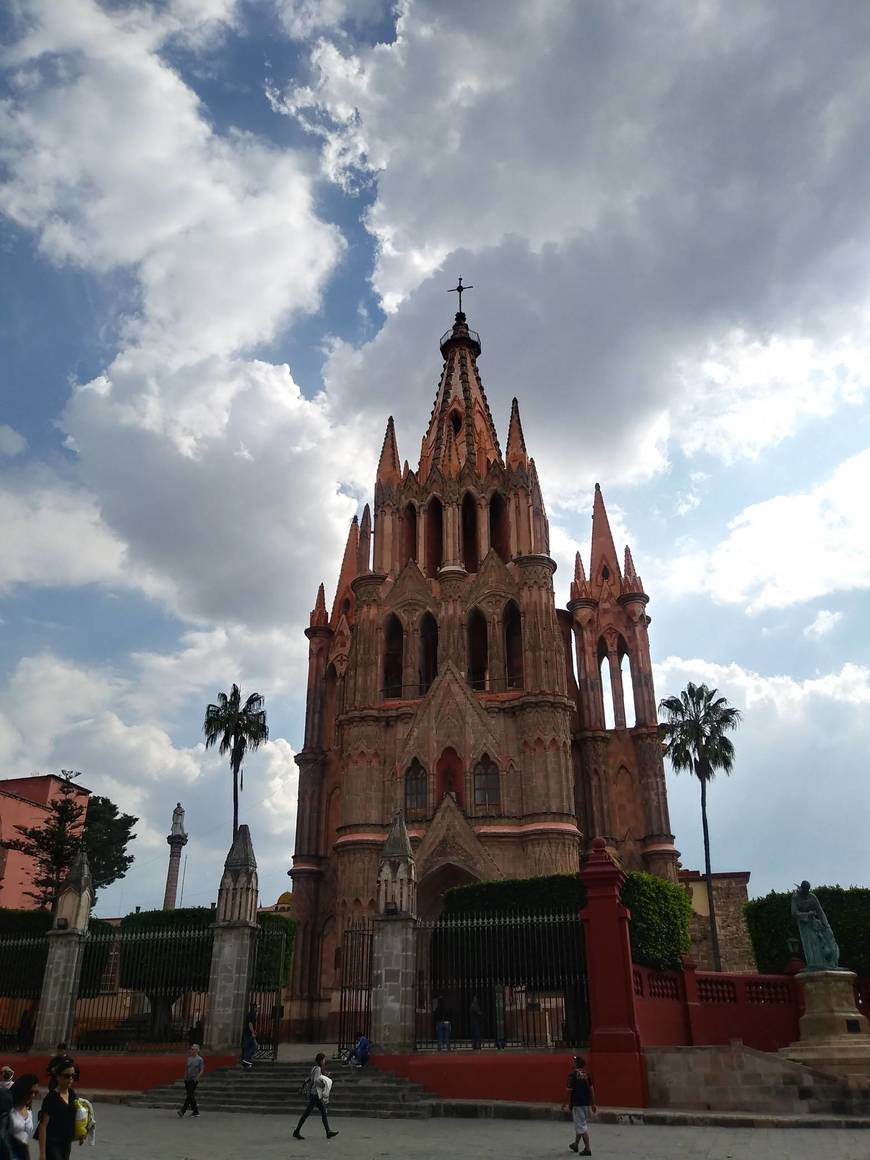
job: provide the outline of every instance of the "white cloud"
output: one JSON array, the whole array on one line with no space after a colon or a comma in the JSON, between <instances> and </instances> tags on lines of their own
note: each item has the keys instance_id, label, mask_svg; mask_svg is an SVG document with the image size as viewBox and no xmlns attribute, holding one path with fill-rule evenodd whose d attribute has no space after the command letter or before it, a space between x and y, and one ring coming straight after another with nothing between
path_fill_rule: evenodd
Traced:
<instances>
[{"instance_id":1,"label":"white cloud","mask_svg":"<svg viewBox=\"0 0 870 1160\"><path fill-rule=\"evenodd\" d=\"M676 694L688 680L708 683L744 712L744 720L733 738L737 754L732 777L717 777L708 793L713 869L752 870L751 890L756 895L772 889L786 889L805 876L815 883L857 884L864 881L866 859L860 827L842 825L843 801L857 816L870 806L870 789L859 758L870 743L870 669L849 662L836 671L802 680L785 675L767 676L735 664L717 664L701 659L669 657L654 667L658 696ZM696 781L692 777L668 777L672 827L686 867L704 867ZM836 842L819 841L824 834L836 834Z\"/></svg>"},{"instance_id":2,"label":"white cloud","mask_svg":"<svg viewBox=\"0 0 870 1160\"><path fill-rule=\"evenodd\" d=\"M11 458L21 454L27 449L27 441L20 433L10 426L5 424L0 424L0 454Z\"/></svg>"},{"instance_id":3,"label":"white cloud","mask_svg":"<svg viewBox=\"0 0 870 1160\"><path fill-rule=\"evenodd\" d=\"M265 744L262 753L265 767L261 779L266 781L267 791L261 800L265 820L272 833L287 838L295 833L298 781L298 768L294 760L294 750L286 740L278 739Z\"/></svg>"},{"instance_id":4,"label":"white cloud","mask_svg":"<svg viewBox=\"0 0 870 1160\"><path fill-rule=\"evenodd\" d=\"M843 612L820 609L810 624L804 627L803 635L809 639L818 640L832 632L843 619Z\"/></svg>"},{"instance_id":5,"label":"white cloud","mask_svg":"<svg viewBox=\"0 0 870 1160\"><path fill-rule=\"evenodd\" d=\"M315 34L329 30L335 32L347 25L363 26L383 17L390 7L389 0L272 0L284 30L292 39L307 40Z\"/></svg>"},{"instance_id":6,"label":"white cloud","mask_svg":"<svg viewBox=\"0 0 870 1160\"><path fill-rule=\"evenodd\" d=\"M707 591L717 602L745 604L749 613L790 606L835 593L870 587L870 512L864 498L870 491L870 449L843 461L828 479L806 492L780 496L749 506L730 522L728 536L713 550L684 553L670 565L664 582L676 592Z\"/></svg>"}]
</instances>

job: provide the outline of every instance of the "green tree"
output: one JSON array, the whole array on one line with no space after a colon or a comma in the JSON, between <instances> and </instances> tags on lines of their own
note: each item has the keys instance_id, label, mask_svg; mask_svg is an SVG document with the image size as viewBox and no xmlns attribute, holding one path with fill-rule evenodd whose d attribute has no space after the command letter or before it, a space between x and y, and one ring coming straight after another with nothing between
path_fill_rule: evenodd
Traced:
<instances>
[{"instance_id":1,"label":"green tree","mask_svg":"<svg viewBox=\"0 0 870 1160\"><path fill-rule=\"evenodd\" d=\"M41 825L29 827L17 825L13 828L21 836L2 842L4 847L24 854L34 861L34 871L31 881L33 889L26 893L41 908L50 910L54 907L60 886L82 844L83 819L87 808L77 801L72 781L78 774L71 771L61 770L62 783L57 796L49 803L47 816Z\"/></svg>"},{"instance_id":2,"label":"green tree","mask_svg":"<svg viewBox=\"0 0 870 1160\"><path fill-rule=\"evenodd\" d=\"M108 797L94 795L89 799L85 818L84 843L96 891L124 877L134 861L134 856L126 853L128 844L136 837L131 831L140 819L122 812Z\"/></svg>"},{"instance_id":3,"label":"green tree","mask_svg":"<svg viewBox=\"0 0 870 1160\"><path fill-rule=\"evenodd\" d=\"M207 706L203 727L206 750L217 743L222 756L229 752L233 783L233 842L238 833L238 794L243 785L242 763L248 750L255 750L269 738L263 695L252 693L242 705L240 688L234 683L229 696L222 692L218 694L218 702Z\"/></svg>"},{"instance_id":4,"label":"green tree","mask_svg":"<svg viewBox=\"0 0 870 1160\"><path fill-rule=\"evenodd\" d=\"M659 735L675 772L687 771L695 775L700 783L706 882L712 945L715 971L721 971L721 960L712 883L707 805L707 785L718 769L730 775L735 755L734 745L727 734L736 729L741 719L741 712L704 684L697 686L690 681L680 695L664 698L659 707L668 719L659 725Z\"/></svg>"},{"instance_id":5,"label":"green tree","mask_svg":"<svg viewBox=\"0 0 870 1160\"><path fill-rule=\"evenodd\" d=\"M48 803L48 814L40 826L15 826L20 836L2 843L6 848L16 850L33 859L35 866L32 882L33 889L27 893L42 909L53 910L60 887L79 849L84 845L91 871L95 892L124 876L134 858L126 853L127 844L136 836L130 832L139 819L119 812L117 806L106 797L92 796L86 806L76 800L73 782L81 774L68 770L61 770L62 783L57 796Z\"/></svg>"}]
</instances>

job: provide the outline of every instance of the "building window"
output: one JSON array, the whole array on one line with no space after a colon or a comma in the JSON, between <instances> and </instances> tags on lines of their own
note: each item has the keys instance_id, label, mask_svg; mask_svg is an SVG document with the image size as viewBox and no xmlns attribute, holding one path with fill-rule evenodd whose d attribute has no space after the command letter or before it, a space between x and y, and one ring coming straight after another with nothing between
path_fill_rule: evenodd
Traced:
<instances>
[{"instance_id":1,"label":"building window","mask_svg":"<svg viewBox=\"0 0 870 1160\"><path fill-rule=\"evenodd\" d=\"M474 798L476 807L498 806L500 802L500 777L498 767L485 754L474 770Z\"/></svg>"},{"instance_id":2,"label":"building window","mask_svg":"<svg viewBox=\"0 0 870 1160\"><path fill-rule=\"evenodd\" d=\"M523 689L523 661L522 632L520 612L515 603L511 601L506 605L503 618L505 663L506 669L506 683L508 689Z\"/></svg>"},{"instance_id":3,"label":"building window","mask_svg":"<svg viewBox=\"0 0 870 1160\"><path fill-rule=\"evenodd\" d=\"M401 623L396 616L392 614L387 622L385 634L384 675L384 697L388 699L402 697L403 645L403 631Z\"/></svg>"},{"instance_id":4,"label":"building window","mask_svg":"<svg viewBox=\"0 0 870 1160\"><path fill-rule=\"evenodd\" d=\"M405 783L405 814L410 817L424 815L427 810L428 790L426 773L419 761L415 758L406 772Z\"/></svg>"},{"instance_id":5,"label":"building window","mask_svg":"<svg viewBox=\"0 0 870 1160\"><path fill-rule=\"evenodd\" d=\"M443 561L443 507L438 497L432 497L426 511L426 572L431 577L435 577Z\"/></svg>"},{"instance_id":6,"label":"building window","mask_svg":"<svg viewBox=\"0 0 870 1160\"><path fill-rule=\"evenodd\" d=\"M501 493L495 492L491 497L489 505L489 520L490 544L492 548L506 564L510 558L510 536L507 506Z\"/></svg>"},{"instance_id":7,"label":"building window","mask_svg":"<svg viewBox=\"0 0 870 1160\"><path fill-rule=\"evenodd\" d=\"M417 510L413 504L409 504L404 510L402 516L402 549L400 561L400 566L404 567L409 561L416 559L417 551Z\"/></svg>"},{"instance_id":8,"label":"building window","mask_svg":"<svg viewBox=\"0 0 870 1160\"><path fill-rule=\"evenodd\" d=\"M462 538L462 562L467 572L475 574L478 570L478 535L477 504L472 494L466 493L463 499L461 510Z\"/></svg>"},{"instance_id":9,"label":"building window","mask_svg":"<svg viewBox=\"0 0 870 1160\"><path fill-rule=\"evenodd\" d=\"M487 684L488 648L487 625L486 620L480 610L475 607L469 616L467 633L468 639L468 681L472 688L479 691L485 691Z\"/></svg>"},{"instance_id":10,"label":"building window","mask_svg":"<svg viewBox=\"0 0 870 1160\"><path fill-rule=\"evenodd\" d=\"M420 682L420 696L426 694L437 676L438 666L438 626L434 617L428 611L422 618L420 629Z\"/></svg>"}]
</instances>

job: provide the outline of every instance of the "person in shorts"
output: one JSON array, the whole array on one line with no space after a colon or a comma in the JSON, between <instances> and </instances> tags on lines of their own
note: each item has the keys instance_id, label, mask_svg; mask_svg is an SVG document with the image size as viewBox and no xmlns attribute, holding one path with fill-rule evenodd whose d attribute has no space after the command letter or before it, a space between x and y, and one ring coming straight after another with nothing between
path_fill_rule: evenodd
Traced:
<instances>
[{"instance_id":1,"label":"person in shorts","mask_svg":"<svg viewBox=\"0 0 870 1160\"><path fill-rule=\"evenodd\" d=\"M574 1068L569 1074L567 1083L568 1099L562 1106L563 1111L571 1110L575 1133L575 1141L568 1145L572 1151L580 1155L591 1156L591 1152L588 1127L588 1118L590 1111L594 1114L597 1110L595 1104L594 1089L591 1077L585 1067L585 1059L581 1056L574 1056ZM578 1151L581 1140L584 1146L583 1151Z\"/></svg>"}]
</instances>

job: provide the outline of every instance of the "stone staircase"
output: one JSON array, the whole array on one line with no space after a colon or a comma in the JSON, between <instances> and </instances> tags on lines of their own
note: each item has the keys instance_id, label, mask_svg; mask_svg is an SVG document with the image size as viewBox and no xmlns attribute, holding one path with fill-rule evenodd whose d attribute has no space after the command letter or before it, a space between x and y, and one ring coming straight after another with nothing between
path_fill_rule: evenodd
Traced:
<instances>
[{"instance_id":1,"label":"stone staircase","mask_svg":"<svg viewBox=\"0 0 870 1160\"><path fill-rule=\"evenodd\" d=\"M785 1059L782 1055L758 1051L736 1043L730 1046L680 1047L645 1049L650 1108L713 1112L754 1112L773 1115L807 1115L870 1116L870 1087L865 1080L831 1074Z\"/></svg>"},{"instance_id":2,"label":"stone staircase","mask_svg":"<svg viewBox=\"0 0 870 1160\"><path fill-rule=\"evenodd\" d=\"M202 1114L213 1111L287 1115L298 1118L306 1103L299 1091L300 1086L310 1073L312 1064L306 1060L280 1063L259 1063L250 1070L237 1066L207 1072L197 1090L197 1101ZM360 1116L402 1118L430 1118L436 1098L412 1082L383 1073L371 1064L364 1069L355 1069L332 1060L326 1067L334 1083L328 1108L329 1117ZM125 1102L134 1106L171 1109L179 1109L185 1097L183 1081L125 1098Z\"/></svg>"}]
</instances>

